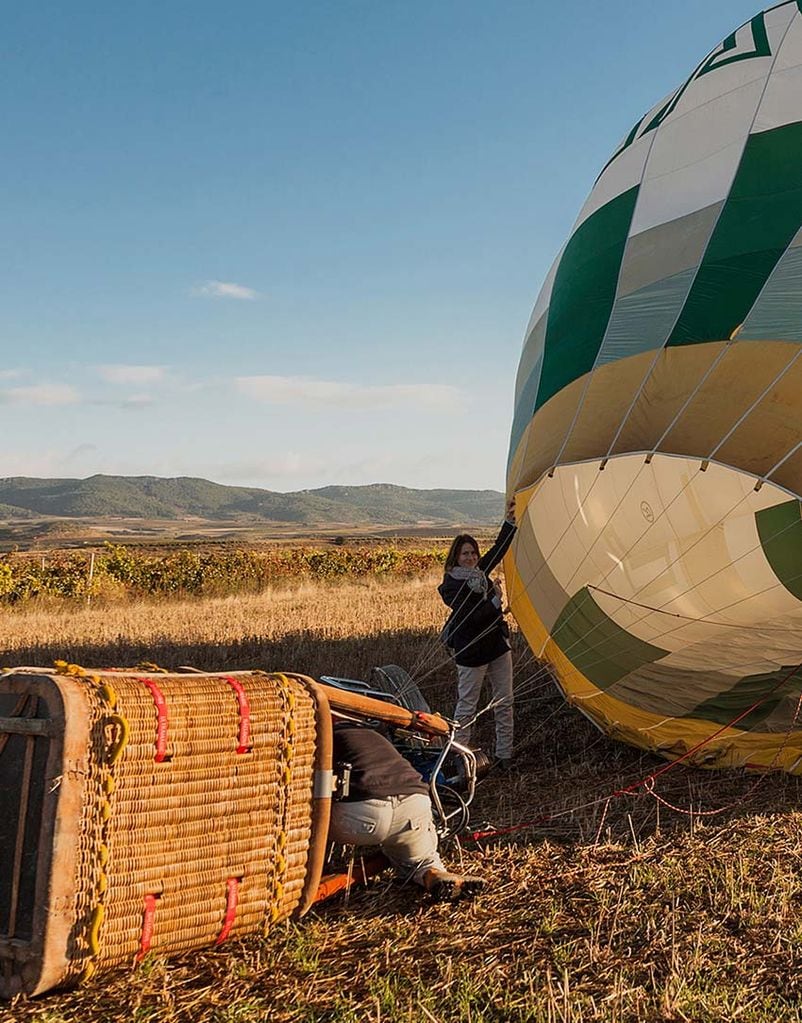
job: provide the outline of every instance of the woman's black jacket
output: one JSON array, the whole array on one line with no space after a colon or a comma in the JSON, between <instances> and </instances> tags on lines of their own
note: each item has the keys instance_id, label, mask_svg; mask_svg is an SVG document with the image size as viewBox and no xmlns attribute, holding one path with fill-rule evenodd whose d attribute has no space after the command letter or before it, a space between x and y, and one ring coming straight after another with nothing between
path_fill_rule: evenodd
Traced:
<instances>
[{"instance_id":1,"label":"woman's black jacket","mask_svg":"<svg viewBox=\"0 0 802 1023\"><path fill-rule=\"evenodd\" d=\"M447 646L453 649L455 661L460 666L477 666L486 664L500 656L510 649L508 638L509 632L493 585L489 580L486 594L471 590L466 580L459 580L447 573L438 590L443 600L452 610L443 631L443 636ZM479 560L477 567L487 575L497 566L510 546L516 530L515 524L505 521L494 544Z\"/></svg>"}]
</instances>

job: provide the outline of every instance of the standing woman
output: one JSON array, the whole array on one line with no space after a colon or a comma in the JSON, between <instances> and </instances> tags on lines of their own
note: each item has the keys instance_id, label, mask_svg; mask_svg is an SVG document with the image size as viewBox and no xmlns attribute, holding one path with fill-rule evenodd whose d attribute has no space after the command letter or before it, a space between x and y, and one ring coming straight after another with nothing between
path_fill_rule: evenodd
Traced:
<instances>
[{"instance_id":1,"label":"standing woman","mask_svg":"<svg viewBox=\"0 0 802 1023\"><path fill-rule=\"evenodd\" d=\"M455 716L462 726L458 739L466 744L470 741L471 723L476 714L485 676L490 682L493 696L496 737L495 755L501 767L508 770L513 753L513 706L512 661L508 626L503 617L500 587L489 579L489 573L498 565L511 544L516 530L514 501L509 501L505 521L492 547L481 557L475 538L462 533L454 539L446 559L444 577L438 589L443 600L452 610L443 632L446 643L453 651L458 673L458 699Z\"/></svg>"}]
</instances>

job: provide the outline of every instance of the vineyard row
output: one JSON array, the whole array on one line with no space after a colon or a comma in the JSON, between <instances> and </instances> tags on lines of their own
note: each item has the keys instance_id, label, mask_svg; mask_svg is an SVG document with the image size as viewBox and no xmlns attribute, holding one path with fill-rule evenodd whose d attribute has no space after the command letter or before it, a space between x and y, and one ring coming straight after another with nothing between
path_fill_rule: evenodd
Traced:
<instances>
[{"instance_id":1,"label":"vineyard row","mask_svg":"<svg viewBox=\"0 0 802 1023\"><path fill-rule=\"evenodd\" d=\"M100 552L64 552L40 558L7 554L0 559L0 603L16 605L41 597L72 599L162 596L204 596L259 592L271 586L307 580L324 581L375 576L417 577L443 566L446 550L419 550L390 547L313 549L308 547L259 550L243 549L195 552L190 549L173 550L164 554L145 554L123 546L106 544Z\"/></svg>"}]
</instances>

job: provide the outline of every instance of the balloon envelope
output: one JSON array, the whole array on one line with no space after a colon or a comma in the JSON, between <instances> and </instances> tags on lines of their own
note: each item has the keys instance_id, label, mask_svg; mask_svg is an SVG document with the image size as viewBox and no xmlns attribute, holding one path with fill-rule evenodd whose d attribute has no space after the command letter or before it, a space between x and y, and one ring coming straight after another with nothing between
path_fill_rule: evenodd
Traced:
<instances>
[{"instance_id":1,"label":"balloon envelope","mask_svg":"<svg viewBox=\"0 0 802 1023\"><path fill-rule=\"evenodd\" d=\"M646 113L626 135L603 169L540 293L527 332L518 374L507 489L517 493L521 529L506 566L512 607L535 653L553 662L567 696L606 732L673 757L695 747L693 762L802 770L802 312L802 1L793 0L758 14L706 54L677 90Z\"/></svg>"}]
</instances>

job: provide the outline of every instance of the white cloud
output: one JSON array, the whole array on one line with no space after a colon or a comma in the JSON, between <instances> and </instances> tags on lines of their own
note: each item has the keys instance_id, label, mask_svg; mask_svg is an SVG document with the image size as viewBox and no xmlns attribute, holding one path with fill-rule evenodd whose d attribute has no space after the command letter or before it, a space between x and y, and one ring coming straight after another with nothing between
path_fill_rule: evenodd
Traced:
<instances>
[{"instance_id":1,"label":"white cloud","mask_svg":"<svg viewBox=\"0 0 802 1023\"><path fill-rule=\"evenodd\" d=\"M192 293L197 296L216 298L228 298L238 300L254 300L259 297L259 292L253 289L237 283L214 280L208 280L192 289Z\"/></svg>"},{"instance_id":2,"label":"white cloud","mask_svg":"<svg viewBox=\"0 0 802 1023\"><path fill-rule=\"evenodd\" d=\"M350 409L376 409L409 406L452 411L464 403L462 392L454 386L441 384L400 384L371 386L301 377L261 375L235 378L235 386L240 393L260 401L276 404L334 405L346 411Z\"/></svg>"},{"instance_id":3,"label":"white cloud","mask_svg":"<svg viewBox=\"0 0 802 1023\"><path fill-rule=\"evenodd\" d=\"M21 370L17 369L9 369L5 370L0 370L0 380L11 380L20 378L23 375Z\"/></svg>"},{"instance_id":4,"label":"white cloud","mask_svg":"<svg viewBox=\"0 0 802 1023\"><path fill-rule=\"evenodd\" d=\"M164 380L165 374L165 367L161 366L117 364L95 366L96 373L107 383L127 385L132 384L139 385L153 383L158 383Z\"/></svg>"},{"instance_id":5,"label":"white cloud","mask_svg":"<svg viewBox=\"0 0 802 1023\"><path fill-rule=\"evenodd\" d=\"M156 404L156 400L152 395L146 394L134 394L123 398L99 398L89 400L89 404L97 406L109 407L123 410L136 411L151 407Z\"/></svg>"},{"instance_id":6,"label":"white cloud","mask_svg":"<svg viewBox=\"0 0 802 1023\"><path fill-rule=\"evenodd\" d=\"M75 404L82 400L77 390L68 384L57 384L43 383L41 384L0 390L0 403L7 404L24 404L38 406L57 406Z\"/></svg>"}]
</instances>

